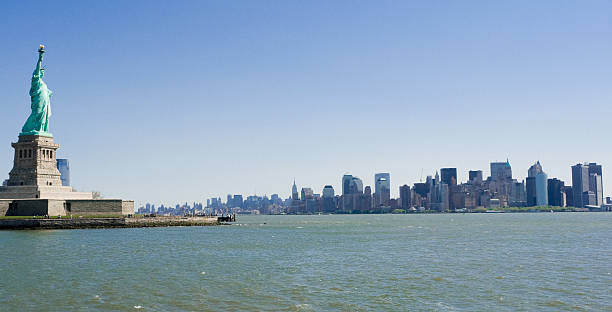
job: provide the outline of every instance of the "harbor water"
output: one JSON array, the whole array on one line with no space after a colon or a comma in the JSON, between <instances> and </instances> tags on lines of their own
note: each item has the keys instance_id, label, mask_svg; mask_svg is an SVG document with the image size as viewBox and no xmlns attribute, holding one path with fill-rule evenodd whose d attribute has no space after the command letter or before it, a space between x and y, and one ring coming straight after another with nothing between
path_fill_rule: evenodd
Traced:
<instances>
[{"instance_id":1,"label":"harbor water","mask_svg":"<svg viewBox=\"0 0 612 312\"><path fill-rule=\"evenodd\" d=\"M238 216L236 224L224 226L110 229L11 231L0 231L0 310L5 311L612 311L612 213L507 213L500 214L336 215L306 216Z\"/></svg>"}]
</instances>

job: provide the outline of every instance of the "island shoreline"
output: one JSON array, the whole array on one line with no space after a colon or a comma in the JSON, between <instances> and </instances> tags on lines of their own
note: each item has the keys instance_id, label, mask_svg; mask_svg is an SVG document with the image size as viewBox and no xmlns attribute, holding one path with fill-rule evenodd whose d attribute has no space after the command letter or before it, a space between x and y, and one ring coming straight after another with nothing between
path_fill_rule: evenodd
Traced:
<instances>
[{"instance_id":1,"label":"island shoreline","mask_svg":"<svg viewBox=\"0 0 612 312\"><path fill-rule=\"evenodd\" d=\"M0 230L32 230L55 229L79 229L112 228L132 228L155 227L184 226L211 226L227 224L217 216L209 217L126 217L106 218L102 217L98 218L94 217L82 218L36 218L14 219L0 219Z\"/></svg>"}]
</instances>

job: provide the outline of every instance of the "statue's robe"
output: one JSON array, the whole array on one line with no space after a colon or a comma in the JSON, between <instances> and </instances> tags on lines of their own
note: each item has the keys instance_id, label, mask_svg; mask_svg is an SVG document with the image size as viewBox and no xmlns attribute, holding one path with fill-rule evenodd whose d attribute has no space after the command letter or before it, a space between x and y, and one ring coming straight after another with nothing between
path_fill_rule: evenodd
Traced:
<instances>
[{"instance_id":1,"label":"statue's robe","mask_svg":"<svg viewBox=\"0 0 612 312\"><path fill-rule=\"evenodd\" d=\"M49 119L51 115L50 102L50 96L52 95L52 91L48 89L47 85L42 79L40 70L36 70L32 77L31 88L29 92L31 99L31 113L23 127L21 135L50 135L48 127Z\"/></svg>"}]
</instances>

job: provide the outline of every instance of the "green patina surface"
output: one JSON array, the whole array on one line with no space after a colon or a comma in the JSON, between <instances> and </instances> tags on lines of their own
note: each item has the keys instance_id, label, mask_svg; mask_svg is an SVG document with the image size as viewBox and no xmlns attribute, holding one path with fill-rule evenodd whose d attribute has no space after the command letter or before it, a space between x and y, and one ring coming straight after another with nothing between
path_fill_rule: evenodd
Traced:
<instances>
[{"instance_id":1,"label":"green patina surface","mask_svg":"<svg viewBox=\"0 0 612 312\"><path fill-rule=\"evenodd\" d=\"M44 46L41 45L41 47L38 51L39 55L37 64L32 76L31 87L29 92L31 99L31 108L32 112L26 121L19 135L38 135L52 137L52 135L49 131L49 118L51 115L50 98L52 94L52 91L48 89L47 84L41 79L44 75L44 68L42 68L42 61L44 52Z\"/></svg>"}]
</instances>

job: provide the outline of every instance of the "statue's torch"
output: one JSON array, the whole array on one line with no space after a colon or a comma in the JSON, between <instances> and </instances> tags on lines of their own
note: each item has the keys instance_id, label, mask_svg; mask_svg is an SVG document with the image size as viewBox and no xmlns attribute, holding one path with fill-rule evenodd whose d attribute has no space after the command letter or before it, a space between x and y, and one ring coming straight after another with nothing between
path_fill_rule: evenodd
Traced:
<instances>
[{"instance_id":1,"label":"statue's torch","mask_svg":"<svg viewBox=\"0 0 612 312\"><path fill-rule=\"evenodd\" d=\"M44 47L45 46L41 44L39 49L38 50L39 53L44 53L45 52Z\"/></svg>"}]
</instances>

